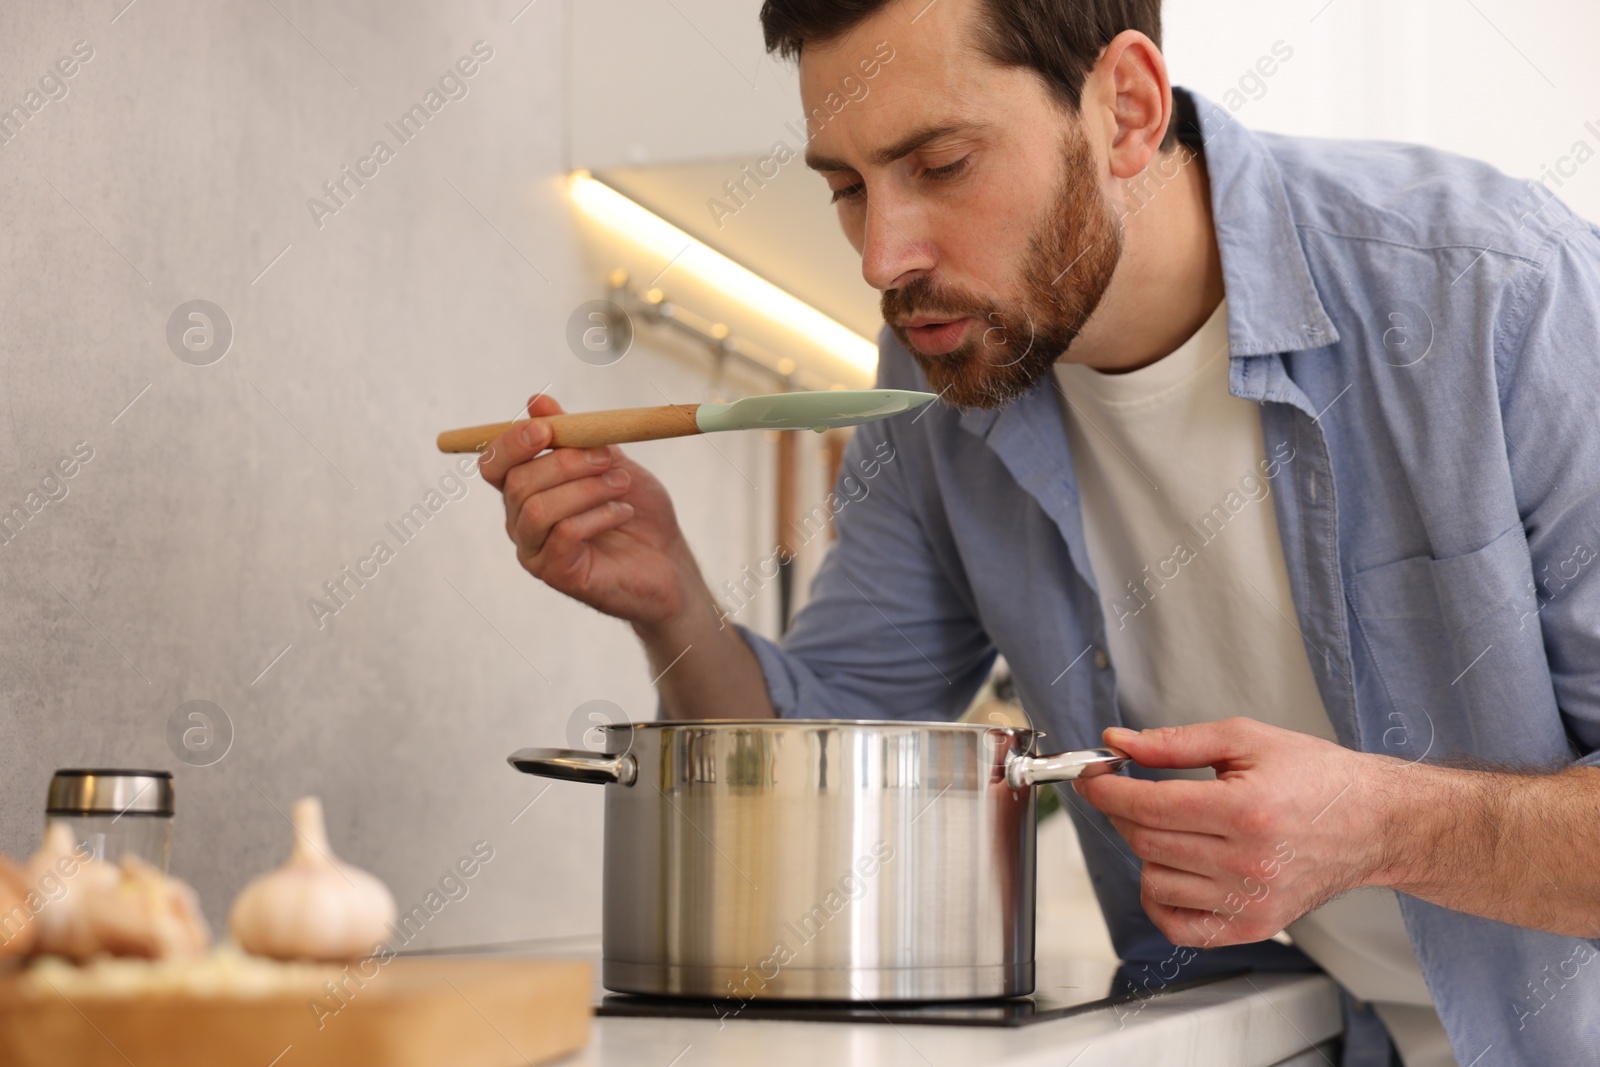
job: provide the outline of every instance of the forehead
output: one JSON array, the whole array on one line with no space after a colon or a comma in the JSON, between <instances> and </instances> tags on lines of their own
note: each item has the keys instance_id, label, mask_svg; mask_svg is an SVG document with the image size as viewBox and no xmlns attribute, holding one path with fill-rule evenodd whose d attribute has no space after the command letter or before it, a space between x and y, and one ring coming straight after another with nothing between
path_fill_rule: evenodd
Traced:
<instances>
[{"instance_id":1,"label":"forehead","mask_svg":"<svg viewBox=\"0 0 1600 1067\"><path fill-rule=\"evenodd\" d=\"M868 151L913 129L978 121L987 114L996 81L1006 73L976 49L972 21L979 14L977 0L896 0L838 38L805 45L799 65L801 97L809 126L811 155L835 158L854 149Z\"/></svg>"}]
</instances>

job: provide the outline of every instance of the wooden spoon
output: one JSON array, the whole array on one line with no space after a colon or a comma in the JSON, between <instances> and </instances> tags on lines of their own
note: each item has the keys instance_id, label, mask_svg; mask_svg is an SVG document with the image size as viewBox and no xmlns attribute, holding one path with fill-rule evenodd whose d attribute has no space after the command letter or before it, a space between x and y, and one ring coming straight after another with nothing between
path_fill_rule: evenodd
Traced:
<instances>
[{"instance_id":1,"label":"wooden spoon","mask_svg":"<svg viewBox=\"0 0 1600 1067\"><path fill-rule=\"evenodd\" d=\"M917 408L937 398L936 394L905 390L875 389L817 391L754 396L727 404L687 404L563 414L540 417L552 430L551 447L591 447L741 429L813 429L817 432L874 421ZM482 452L495 439L519 424L521 420L445 431L437 439L441 452Z\"/></svg>"}]
</instances>

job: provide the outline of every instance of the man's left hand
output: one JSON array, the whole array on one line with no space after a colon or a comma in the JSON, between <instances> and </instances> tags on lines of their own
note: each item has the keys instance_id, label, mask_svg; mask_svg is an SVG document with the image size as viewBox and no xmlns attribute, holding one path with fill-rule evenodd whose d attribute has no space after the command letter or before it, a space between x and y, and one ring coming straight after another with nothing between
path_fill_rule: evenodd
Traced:
<instances>
[{"instance_id":1,"label":"man's left hand","mask_svg":"<svg viewBox=\"0 0 1600 1067\"><path fill-rule=\"evenodd\" d=\"M1142 906L1155 924L1174 944L1209 947L1261 941L1339 893L1375 882L1385 862L1387 796L1393 784L1383 764L1405 765L1395 759L1352 751L1321 739L1240 717L1213 723L1141 731L1106 729L1103 740L1148 768L1215 768L1216 781L1176 780L1148 781L1110 774L1077 781L1075 791L1107 816L1143 862Z\"/></svg>"}]
</instances>

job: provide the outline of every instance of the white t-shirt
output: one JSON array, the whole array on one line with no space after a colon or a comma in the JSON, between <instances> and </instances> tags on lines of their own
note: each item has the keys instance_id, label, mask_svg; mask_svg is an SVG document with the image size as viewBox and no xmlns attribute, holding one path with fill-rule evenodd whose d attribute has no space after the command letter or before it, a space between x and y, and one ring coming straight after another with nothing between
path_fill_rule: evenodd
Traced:
<instances>
[{"instance_id":1,"label":"white t-shirt","mask_svg":"<svg viewBox=\"0 0 1600 1067\"><path fill-rule=\"evenodd\" d=\"M1088 553L1105 614L1110 659L1116 665L1122 715L1133 728L1201 723L1239 715L1330 740L1335 738L1299 631L1271 493L1295 456L1266 453L1258 403L1234 397L1229 390L1228 324L1225 300L1201 329L1171 355L1135 372L1109 374L1062 361L1055 367L1081 499ZM1288 933L1301 948L1359 999L1420 1009L1384 1013L1408 1067L1455 1064L1391 889L1365 888L1340 897L1290 925Z\"/></svg>"}]
</instances>

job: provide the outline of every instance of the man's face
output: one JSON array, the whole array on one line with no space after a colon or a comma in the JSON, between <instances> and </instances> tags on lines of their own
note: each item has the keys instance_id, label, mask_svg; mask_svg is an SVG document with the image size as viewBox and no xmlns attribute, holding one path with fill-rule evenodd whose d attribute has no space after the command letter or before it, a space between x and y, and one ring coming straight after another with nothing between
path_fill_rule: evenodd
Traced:
<instances>
[{"instance_id":1,"label":"man's face","mask_svg":"<svg viewBox=\"0 0 1600 1067\"><path fill-rule=\"evenodd\" d=\"M1021 395L1043 377L1080 331L1109 285L1122 251L1121 229L1106 203L1101 180L1107 169L1076 120L1054 102L1037 74L996 66L973 43L978 0L944 0L928 8L925 0L896 1L842 38L805 47L800 66L802 98L812 124L807 158L828 179L845 233L862 258L863 275L881 293L884 318L946 401L964 407L998 407ZM862 96L834 112L825 104L861 81L861 59L885 54L883 41L894 50Z\"/></svg>"}]
</instances>

